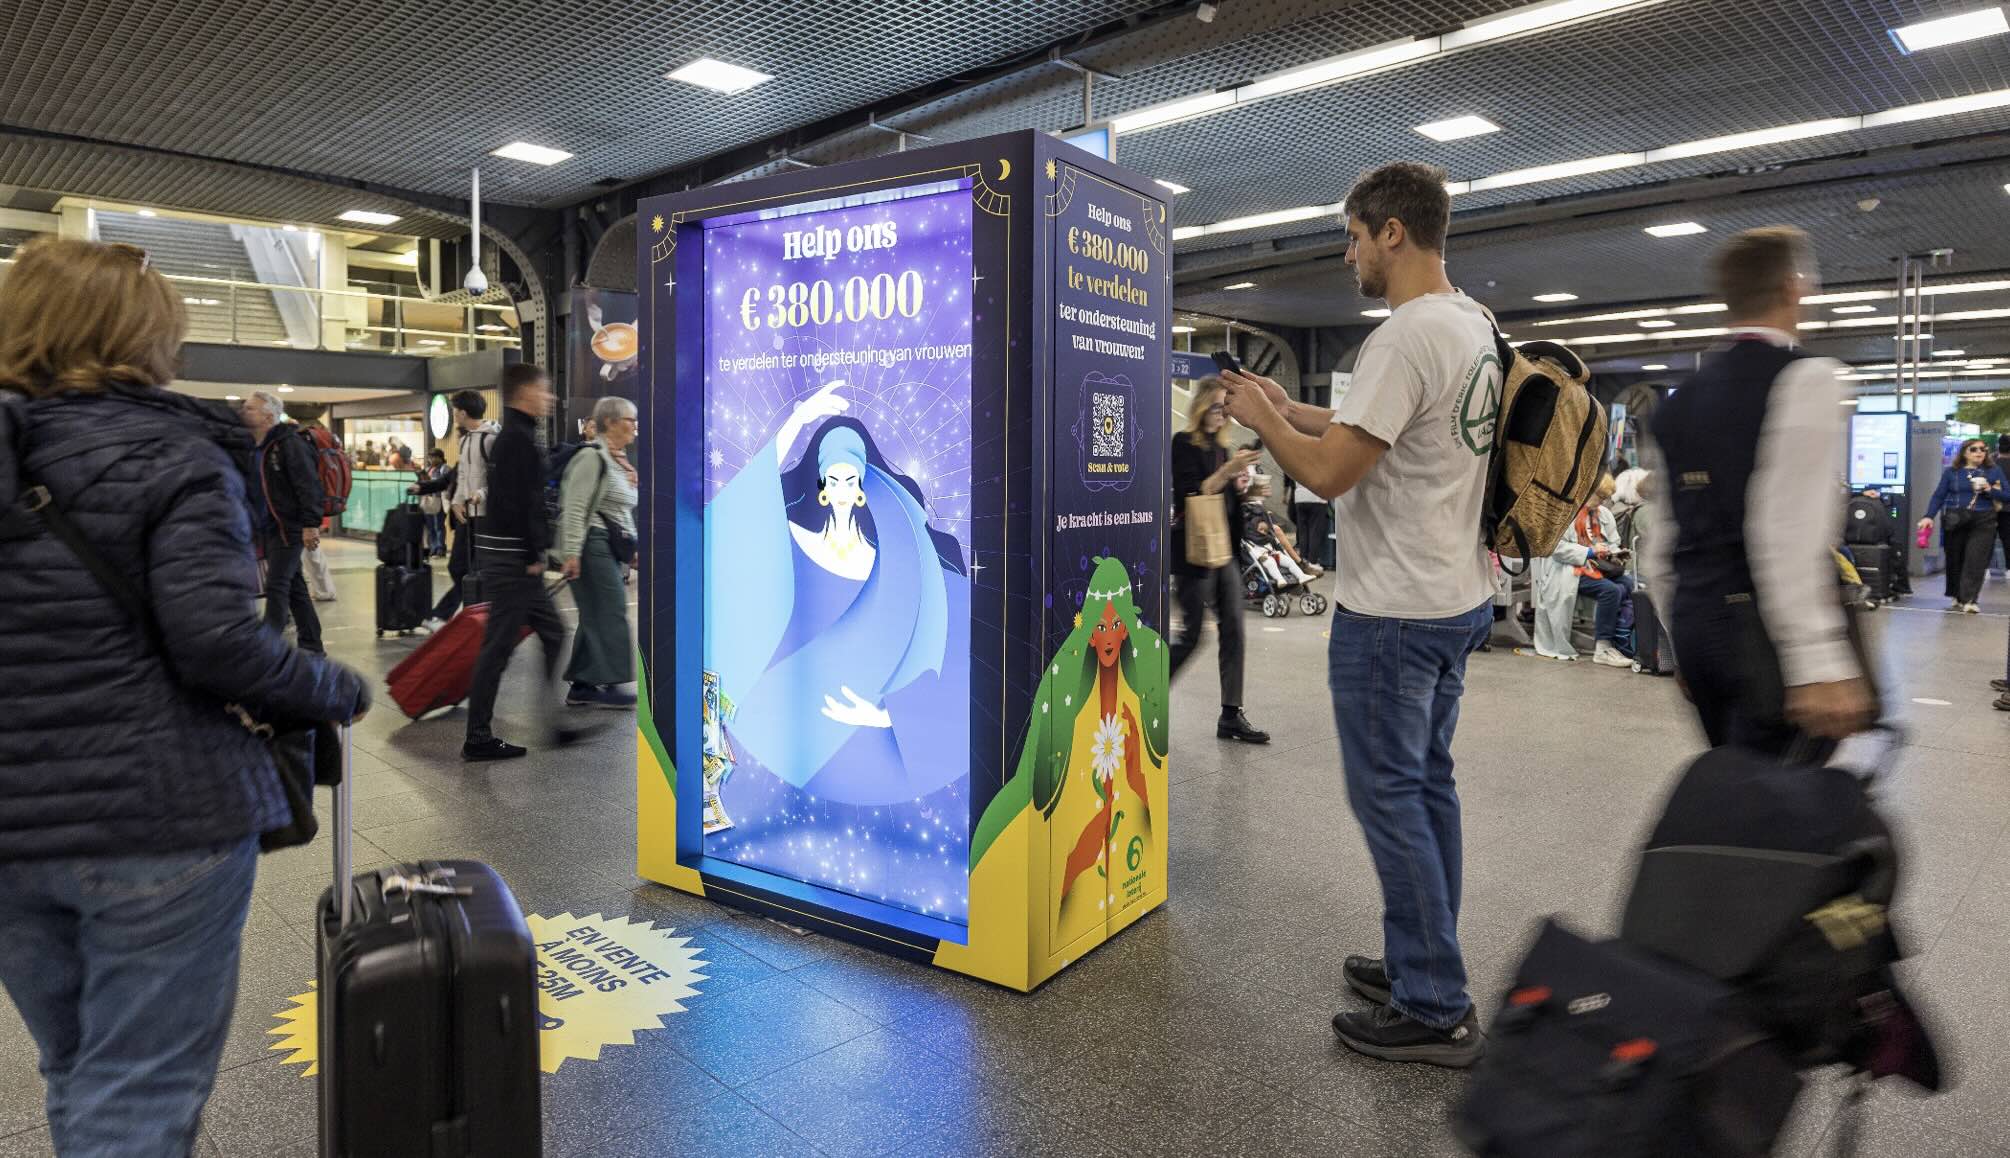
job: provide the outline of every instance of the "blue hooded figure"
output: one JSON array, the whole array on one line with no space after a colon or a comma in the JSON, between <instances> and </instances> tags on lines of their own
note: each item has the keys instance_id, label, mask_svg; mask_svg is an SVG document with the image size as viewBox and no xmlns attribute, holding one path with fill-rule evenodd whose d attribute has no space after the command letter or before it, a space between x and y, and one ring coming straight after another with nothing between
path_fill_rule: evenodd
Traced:
<instances>
[{"instance_id":1,"label":"blue hooded figure","mask_svg":"<svg viewBox=\"0 0 2010 1158\"><path fill-rule=\"evenodd\" d=\"M932 528L917 485L890 469L859 420L841 416L847 405L833 381L799 404L780 430L711 501L706 510L707 663L732 709L727 728L742 763L757 765L813 797L844 804L882 805L913 801L967 775L969 586L961 549L952 535ZM804 429L822 420L796 465L784 472L781 464Z\"/></svg>"}]
</instances>

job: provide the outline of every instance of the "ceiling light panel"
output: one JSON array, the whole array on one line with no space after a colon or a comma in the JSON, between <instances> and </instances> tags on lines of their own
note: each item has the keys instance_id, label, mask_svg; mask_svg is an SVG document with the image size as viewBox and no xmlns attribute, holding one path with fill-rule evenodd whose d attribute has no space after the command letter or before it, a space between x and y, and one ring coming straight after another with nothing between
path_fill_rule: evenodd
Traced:
<instances>
[{"instance_id":1,"label":"ceiling light panel","mask_svg":"<svg viewBox=\"0 0 2010 1158\"><path fill-rule=\"evenodd\" d=\"M1638 0L1553 0L1547 3L1537 3L1486 19L1473 22L1442 37L1442 49L1449 51L1532 32L1629 8L1646 6Z\"/></svg>"},{"instance_id":2,"label":"ceiling light panel","mask_svg":"<svg viewBox=\"0 0 2010 1158\"><path fill-rule=\"evenodd\" d=\"M1657 238L1670 238L1700 234L1708 231L1707 227L1695 222L1680 222L1646 227L1644 232Z\"/></svg>"},{"instance_id":3,"label":"ceiling light panel","mask_svg":"<svg viewBox=\"0 0 2010 1158\"><path fill-rule=\"evenodd\" d=\"M1577 300L1578 295L1567 292L1552 292L1533 295L1533 300L1540 303L1551 304L1560 303Z\"/></svg>"},{"instance_id":4,"label":"ceiling light panel","mask_svg":"<svg viewBox=\"0 0 2010 1158\"><path fill-rule=\"evenodd\" d=\"M1644 319L1638 323L1642 329L1667 329L1675 327L1679 324L1671 319Z\"/></svg>"},{"instance_id":5,"label":"ceiling light panel","mask_svg":"<svg viewBox=\"0 0 2010 1158\"><path fill-rule=\"evenodd\" d=\"M1500 126L1485 118L1475 115L1466 115L1416 126L1415 131L1435 141L1443 143L1489 134L1500 131Z\"/></svg>"},{"instance_id":6,"label":"ceiling light panel","mask_svg":"<svg viewBox=\"0 0 2010 1158\"><path fill-rule=\"evenodd\" d=\"M727 95L735 95L773 79L770 75L751 69L706 57L687 64L667 74L667 79L694 85Z\"/></svg>"},{"instance_id":7,"label":"ceiling light panel","mask_svg":"<svg viewBox=\"0 0 2010 1158\"><path fill-rule=\"evenodd\" d=\"M1223 285L1222 290L1243 290L1255 288L1257 283L1246 281Z\"/></svg>"},{"instance_id":8,"label":"ceiling light panel","mask_svg":"<svg viewBox=\"0 0 2010 1158\"><path fill-rule=\"evenodd\" d=\"M349 222L377 226L389 226L400 220L400 215L368 210L352 209L339 214L337 219Z\"/></svg>"},{"instance_id":9,"label":"ceiling light panel","mask_svg":"<svg viewBox=\"0 0 2010 1158\"><path fill-rule=\"evenodd\" d=\"M1893 40L1908 54L2010 32L2010 25L2001 6L1993 6L1917 23L1889 30Z\"/></svg>"},{"instance_id":10,"label":"ceiling light panel","mask_svg":"<svg viewBox=\"0 0 2010 1158\"><path fill-rule=\"evenodd\" d=\"M1860 127L1862 119L1852 116L1828 119L1718 136L1649 150L1645 155L1647 164L1759 147L1814 137L1854 131Z\"/></svg>"},{"instance_id":11,"label":"ceiling light panel","mask_svg":"<svg viewBox=\"0 0 2010 1158\"><path fill-rule=\"evenodd\" d=\"M573 158L574 154L561 150L520 141L516 141L495 150L490 155L520 161L539 165L548 166Z\"/></svg>"}]
</instances>

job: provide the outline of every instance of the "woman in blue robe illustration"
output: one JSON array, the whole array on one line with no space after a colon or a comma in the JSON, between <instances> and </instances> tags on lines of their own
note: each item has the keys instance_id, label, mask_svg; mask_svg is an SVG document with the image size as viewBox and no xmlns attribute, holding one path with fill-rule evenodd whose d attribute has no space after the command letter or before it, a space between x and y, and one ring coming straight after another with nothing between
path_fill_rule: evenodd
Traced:
<instances>
[{"instance_id":1,"label":"woman in blue robe illustration","mask_svg":"<svg viewBox=\"0 0 2010 1158\"><path fill-rule=\"evenodd\" d=\"M952 535L931 527L920 488L885 462L863 422L846 416L841 382L828 383L798 405L777 433L712 499L706 510L707 663L732 711L726 727L741 764L759 766L820 801L872 806L914 801L967 776L969 584L961 547ZM813 424L817 427L794 466L783 469L796 442Z\"/></svg>"}]
</instances>

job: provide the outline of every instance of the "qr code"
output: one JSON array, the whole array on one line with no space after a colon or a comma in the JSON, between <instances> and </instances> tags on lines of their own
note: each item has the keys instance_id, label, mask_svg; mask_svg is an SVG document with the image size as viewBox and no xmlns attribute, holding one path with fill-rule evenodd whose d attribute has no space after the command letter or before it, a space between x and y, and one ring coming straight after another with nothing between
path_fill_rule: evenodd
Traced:
<instances>
[{"instance_id":1,"label":"qr code","mask_svg":"<svg viewBox=\"0 0 2010 1158\"><path fill-rule=\"evenodd\" d=\"M1127 425L1125 409L1126 399L1121 395L1096 392L1092 394L1093 409L1092 414L1094 425L1091 454L1097 458L1122 458L1125 453L1125 436Z\"/></svg>"}]
</instances>

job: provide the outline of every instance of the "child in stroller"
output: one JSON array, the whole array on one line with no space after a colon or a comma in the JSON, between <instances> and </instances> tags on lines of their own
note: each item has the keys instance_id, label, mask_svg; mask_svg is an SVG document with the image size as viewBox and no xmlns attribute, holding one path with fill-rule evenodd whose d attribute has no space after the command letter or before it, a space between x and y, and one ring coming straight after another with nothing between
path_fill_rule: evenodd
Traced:
<instances>
[{"instance_id":1,"label":"child in stroller","mask_svg":"<svg viewBox=\"0 0 2010 1158\"><path fill-rule=\"evenodd\" d=\"M1290 614L1292 601L1296 599L1306 615L1322 614L1328 606L1327 597L1311 590L1310 582L1324 571L1304 562L1278 532L1268 512L1258 502L1248 509L1244 519L1245 535L1240 547L1245 562L1242 575L1247 597L1251 602L1260 604L1266 617L1280 617Z\"/></svg>"}]
</instances>

